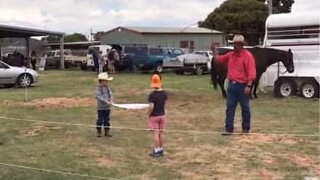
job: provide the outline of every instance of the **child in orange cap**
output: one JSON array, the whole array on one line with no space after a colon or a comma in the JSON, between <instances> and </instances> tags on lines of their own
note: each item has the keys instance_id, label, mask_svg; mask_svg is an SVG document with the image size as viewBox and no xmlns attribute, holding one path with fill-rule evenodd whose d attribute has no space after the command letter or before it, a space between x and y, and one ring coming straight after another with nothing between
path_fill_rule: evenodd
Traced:
<instances>
[{"instance_id":1,"label":"child in orange cap","mask_svg":"<svg viewBox=\"0 0 320 180\"><path fill-rule=\"evenodd\" d=\"M154 73L151 78L151 88L154 90L149 94L148 101L150 105L148 111L148 125L149 129L153 131L153 134L154 148L150 156L154 157L158 157L163 156L163 131L165 127L165 123L166 119L165 114L165 105L167 98L167 93L160 87L162 87L161 78L160 74L156 73Z\"/></svg>"}]
</instances>

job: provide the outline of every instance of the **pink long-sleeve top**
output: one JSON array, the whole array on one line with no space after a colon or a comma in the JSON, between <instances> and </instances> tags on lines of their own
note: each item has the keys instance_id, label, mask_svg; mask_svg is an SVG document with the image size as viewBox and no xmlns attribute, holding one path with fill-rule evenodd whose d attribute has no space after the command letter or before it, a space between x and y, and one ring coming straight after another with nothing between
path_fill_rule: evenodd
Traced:
<instances>
[{"instance_id":1,"label":"pink long-sleeve top","mask_svg":"<svg viewBox=\"0 0 320 180\"><path fill-rule=\"evenodd\" d=\"M253 81L256 77L256 70L254 57L252 55L248 50L244 49L242 49L239 54L233 51L228 53L224 55L216 55L215 60L219 63L226 63L228 67L228 71L227 78L231 81L235 81L239 83L248 83L249 81Z\"/></svg>"}]
</instances>

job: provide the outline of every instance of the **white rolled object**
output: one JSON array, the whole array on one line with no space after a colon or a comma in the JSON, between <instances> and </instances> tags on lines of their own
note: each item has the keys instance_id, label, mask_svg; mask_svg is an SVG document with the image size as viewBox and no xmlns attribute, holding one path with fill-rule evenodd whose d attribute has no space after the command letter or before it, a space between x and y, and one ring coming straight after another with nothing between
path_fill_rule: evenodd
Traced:
<instances>
[{"instance_id":1,"label":"white rolled object","mask_svg":"<svg viewBox=\"0 0 320 180\"><path fill-rule=\"evenodd\" d=\"M149 104L135 103L131 104L111 104L114 106L118 108L130 110L136 110L145 109L149 107Z\"/></svg>"}]
</instances>

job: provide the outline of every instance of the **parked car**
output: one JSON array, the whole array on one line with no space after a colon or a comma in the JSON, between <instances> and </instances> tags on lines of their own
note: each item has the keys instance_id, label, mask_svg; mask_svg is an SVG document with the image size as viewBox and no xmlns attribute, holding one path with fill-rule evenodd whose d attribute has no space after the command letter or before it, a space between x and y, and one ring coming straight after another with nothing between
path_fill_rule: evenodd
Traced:
<instances>
[{"instance_id":1,"label":"parked car","mask_svg":"<svg viewBox=\"0 0 320 180\"><path fill-rule=\"evenodd\" d=\"M46 61L45 68L48 69L59 69L61 64L60 62L61 60L61 54L60 50L50 50L52 51L48 51L45 55L46 57ZM78 66L86 61L86 57L76 56L73 55L71 50L69 49L65 49L64 52L64 64L65 68L69 68L73 66Z\"/></svg>"},{"instance_id":2,"label":"parked car","mask_svg":"<svg viewBox=\"0 0 320 180\"><path fill-rule=\"evenodd\" d=\"M157 70L158 72L162 72L165 67L163 66L165 61L167 61L171 59L175 59L178 56L184 54L184 53L181 49L177 48L149 48L145 47L143 50L135 52L136 53L130 53L125 56L124 61L128 62L125 64L130 64L131 68L135 70Z\"/></svg>"},{"instance_id":3,"label":"parked car","mask_svg":"<svg viewBox=\"0 0 320 180\"><path fill-rule=\"evenodd\" d=\"M21 53L17 51L12 52L14 53L6 53L2 60L4 62L9 65L13 66L22 67L26 65L26 60L25 56Z\"/></svg>"},{"instance_id":4,"label":"parked car","mask_svg":"<svg viewBox=\"0 0 320 180\"><path fill-rule=\"evenodd\" d=\"M213 56L212 51L208 50L198 50L193 53L196 54L197 54L206 56L209 60L207 64L208 70L211 70L211 62L213 58Z\"/></svg>"},{"instance_id":5,"label":"parked car","mask_svg":"<svg viewBox=\"0 0 320 180\"><path fill-rule=\"evenodd\" d=\"M17 67L11 66L7 64L2 61L0 61L0 84L5 86L6 87L12 87L16 85L19 87L26 87L30 86L30 85L38 82L38 73L35 71L31 69L23 67Z\"/></svg>"},{"instance_id":6,"label":"parked car","mask_svg":"<svg viewBox=\"0 0 320 180\"><path fill-rule=\"evenodd\" d=\"M164 67L167 68L175 68L176 70L175 69L176 74L184 74L184 72L189 72L193 73L197 75L201 75L205 72L208 72L208 62L210 62L209 58L203 55L191 53L187 54L184 54L176 57L176 58L168 60L169 61L164 61Z\"/></svg>"}]
</instances>

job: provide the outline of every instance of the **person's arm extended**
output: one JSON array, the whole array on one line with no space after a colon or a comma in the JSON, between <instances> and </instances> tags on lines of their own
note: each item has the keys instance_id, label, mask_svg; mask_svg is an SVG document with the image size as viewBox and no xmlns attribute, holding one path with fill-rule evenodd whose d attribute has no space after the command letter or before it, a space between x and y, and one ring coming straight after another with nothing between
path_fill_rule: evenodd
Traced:
<instances>
[{"instance_id":1,"label":"person's arm extended","mask_svg":"<svg viewBox=\"0 0 320 180\"><path fill-rule=\"evenodd\" d=\"M213 43L211 46L211 48L214 59L217 63L226 63L228 61L229 57L229 53L227 53L223 55L218 55L218 53L216 51L216 47Z\"/></svg>"},{"instance_id":2,"label":"person's arm extended","mask_svg":"<svg viewBox=\"0 0 320 180\"><path fill-rule=\"evenodd\" d=\"M148 113L148 117L150 117L154 109L154 103L149 103Z\"/></svg>"}]
</instances>

